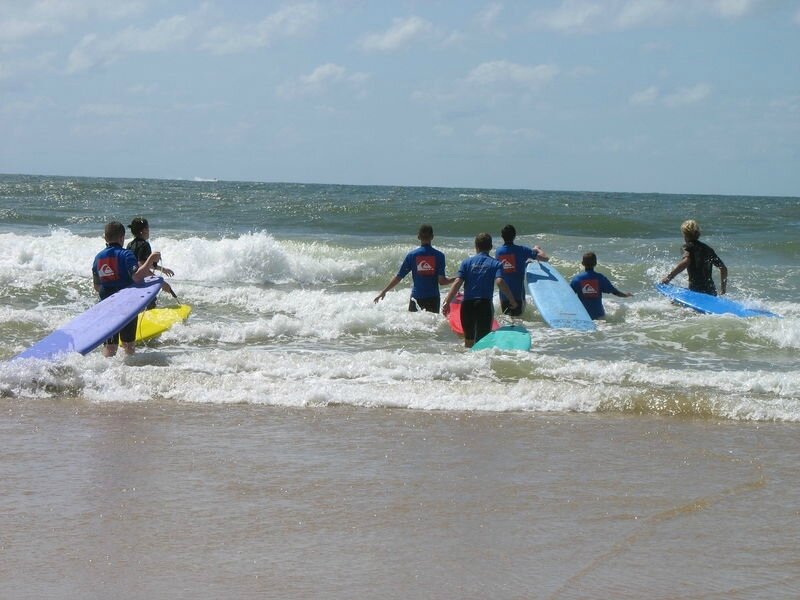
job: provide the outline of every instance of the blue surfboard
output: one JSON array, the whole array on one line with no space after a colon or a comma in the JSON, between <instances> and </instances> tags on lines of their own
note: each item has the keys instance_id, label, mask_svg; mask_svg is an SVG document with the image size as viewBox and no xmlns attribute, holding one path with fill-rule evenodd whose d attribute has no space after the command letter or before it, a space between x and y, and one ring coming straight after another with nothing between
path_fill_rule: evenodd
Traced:
<instances>
[{"instance_id":1,"label":"blue surfboard","mask_svg":"<svg viewBox=\"0 0 800 600\"><path fill-rule=\"evenodd\" d=\"M11 359L34 358L49 360L62 353L73 352L85 354L98 346L105 340L118 331L150 303L158 293L163 282L162 277L148 277L140 284L126 288L99 302L28 349Z\"/></svg>"},{"instance_id":2,"label":"blue surfboard","mask_svg":"<svg viewBox=\"0 0 800 600\"><path fill-rule=\"evenodd\" d=\"M513 350L530 351L531 347L531 336L529 331L524 327L516 325L502 326L496 330L491 332L476 342L471 349L472 351L493 348L504 350Z\"/></svg>"},{"instance_id":3,"label":"blue surfboard","mask_svg":"<svg viewBox=\"0 0 800 600\"><path fill-rule=\"evenodd\" d=\"M659 283L654 285L658 291L676 303L704 314L729 314L740 317L780 317L780 315L761 309L750 308L739 302L725 297L715 296L693 291L689 289L667 284Z\"/></svg>"},{"instance_id":4,"label":"blue surfboard","mask_svg":"<svg viewBox=\"0 0 800 600\"><path fill-rule=\"evenodd\" d=\"M526 268L526 284L534 303L545 322L553 328L562 328L586 331L594 331L596 327L580 300L563 276L550 264L537 261L529 262Z\"/></svg>"}]
</instances>

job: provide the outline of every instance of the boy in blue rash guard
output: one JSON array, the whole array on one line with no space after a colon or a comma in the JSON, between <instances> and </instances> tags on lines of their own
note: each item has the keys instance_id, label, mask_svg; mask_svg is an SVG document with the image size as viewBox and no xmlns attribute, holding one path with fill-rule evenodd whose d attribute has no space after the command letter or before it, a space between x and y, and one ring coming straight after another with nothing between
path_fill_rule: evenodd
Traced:
<instances>
[{"instance_id":1,"label":"boy in blue rash guard","mask_svg":"<svg viewBox=\"0 0 800 600\"><path fill-rule=\"evenodd\" d=\"M461 307L461 322L464 333L465 348L470 348L479 340L490 332L493 314L493 296L495 283L509 299L510 307L514 310L518 305L502 276L503 267L501 262L489 256L492 246L491 234L481 232L475 239L476 254L464 260L461 264L456 278L444 301L442 313L448 315L451 301L464 283L464 297Z\"/></svg>"},{"instance_id":2,"label":"boy in blue rash guard","mask_svg":"<svg viewBox=\"0 0 800 600\"><path fill-rule=\"evenodd\" d=\"M518 306L515 310L510 307L509 297L500 292L501 311L505 314L512 316L518 316L522 313L525 303L525 279L526 263L530 260L548 262L549 258L537 244L532 248L515 244L516 231L513 225L508 224L501 231L501 235L505 243L495 251L495 256L503 265L503 278L509 287Z\"/></svg>"},{"instance_id":3,"label":"boy in blue rash guard","mask_svg":"<svg viewBox=\"0 0 800 600\"><path fill-rule=\"evenodd\" d=\"M607 277L594 271L597 261L595 252L588 252L583 255L582 264L586 268L584 272L575 276L569 284L576 293L592 319L601 319L606 315L602 301L602 293L610 293L620 297L632 297L631 293L621 292L611 284Z\"/></svg>"},{"instance_id":4,"label":"boy in blue rash guard","mask_svg":"<svg viewBox=\"0 0 800 600\"><path fill-rule=\"evenodd\" d=\"M439 285L446 285L452 283L453 279L445 277L445 255L440 251L430 246L434 236L432 225L424 224L419 227L417 238L421 245L407 254L398 272L374 300L375 304L384 298L387 292L393 288L410 272L412 276L413 285L408 310L415 313L418 307L423 310L436 313L440 313L440 296Z\"/></svg>"},{"instance_id":5,"label":"boy in blue rash guard","mask_svg":"<svg viewBox=\"0 0 800 600\"><path fill-rule=\"evenodd\" d=\"M122 247L125 239L125 228L120 222L112 221L105 225L104 236L107 247L95 256L92 267L93 281L94 287L102 300L123 289L141 281L146 277L153 274L152 267L161 258L159 252L151 253L145 262L140 266L134 253ZM122 330L104 342L103 354L107 357L114 356L117 352L120 341L126 354L133 354L135 350L135 343L137 319L135 316Z\"/></svg>"}]
</instances>

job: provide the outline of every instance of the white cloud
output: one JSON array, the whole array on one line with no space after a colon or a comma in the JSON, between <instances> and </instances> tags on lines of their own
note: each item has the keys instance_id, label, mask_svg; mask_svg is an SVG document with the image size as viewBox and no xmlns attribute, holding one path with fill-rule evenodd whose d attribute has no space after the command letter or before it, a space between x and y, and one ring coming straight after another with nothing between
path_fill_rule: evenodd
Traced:
<instances>
[{"instance_id":1,"label":"white cloud","mask_svg":"<svg viewBox=\"0 0 800 600\"><path fill-rule=\"evenodd\" d=\"M492 2L485 7L476 14L475 19L476 23L483 29L491 29L495 27L498 18L504 7L502 3L496 2Z\"/></svg>"},{"instance_id":2,"label":"white cloud","mask_svg":"<svg viewBox=\"0 0 800 600\"><path fill-rule=\"evenodd\" d=\"M751 11L757 2L754 0L715 0L717 1L712 3L712 10L716 12L719 16L726 18L737 18L745 15Z\"/></svg>"},{"instance_id":3,"label":"white cloud","mask_svg":"<svg viewBox=\"0 0 800 600\"><path fill-rule=\"evenodd\" d=\"M88 103L80 106L78 110L78 115L83 116L89 116L106 118L111 117L129 117L142 113L141 109L120 104L102 103Z\"/></svg>"},{"instance_id":4,"label":"white cloud","mask_svg":"<svg viewBox=\"0 0 800 600\"><path fill-rule=\"evenodd\" d=\"M322 17L322 12L318 3L307 3L288 6L273 13L257 23L251 25L241 26L228 24L216 27L211 30L202 46L205 49L217 54L232 54L270 46L278 39L289 38L302 35L314 29Z\"/></svg>"},{"instance_id":5,"label":"white cloud","mask_svg":"<svg viewBox=\"0 0 800 600\"><path fill-rule=\"evenodd\" d=\"M632 105L649 105L655 103L659 96L659 89L655 86L651 86L643 90L637 92L632 95L629 100Z\"/></svg>"},{"instance_id":6,"label":"white cloud","mask_svg":"<svg viewBox=\"0 0 800 600\"><path fill-rule=\"evenodd\" d=\"M798 8L794 16L794 20L793 18L795 24L800 25L800 8Z\"/></svg>"},{"instance_id":7,"label":"white cloud","mask_svg":"<svg viewBox=\"0 0 800 600\"><path fill-rule=\"evenodd\" d=\"M368 34L361 40L361 47L367 51L380 51L389 52L397 50L421 38L433 34L434 28L431 23L419 17L413 16L403 19L394 19L391 27L384 32Z\"/></svg>"},{"instance_id":8,"label":"white cloud","mask_svg":"<svg viewBox=\"0 0 800 600\"><path fill-rule=\"evenodd\" d=\"M152 27L145 29L130 27L112 36L102 38L95 34L87 34L71 52L68 58L67 73L78 73L100 65L110 65L126 54L160 52L178 46L187 39L193 30L193 26L187 17L178 15L160 20Z\"/></svg>"},{"instance_id":9,"label":"white cloud","mask_svg":"<svg viewBox=\"0 0 800 600\"><path fill-rule=\"evenodd\" d=\"M47 70L55 70L54 66L57 56L55 52L45 52L40 54L16 59L12 62L6 61L0 61L0 80L28 76L33 72Z\"/></svg>"},{"instance_id":10,"label":"white cloud","mask_svg":"<svg viewBox=\"0 0 800 600\"><path fill-rule=\"evenodd\" d=\"M41 0L34 2L0 3L0 43L18 43L37 36L51 36L65 32L70 23L87 20L91 18L103 20L114 20L131 17L142 12L144 5L140 2L122 2L103 0Z\"/></svg>"},{"instance_id":11,"label":"white cloud","mask_svg":"<svg viewBox=\"0 0 800 600\"><path fill-rule=\"evenodd\" d=\"M38 35L55 33L61 29L53 23L44 21L13 19L2 19L0 22L0 44L17 43Z\"/></svg>"},{"instance_id":12,"label":"white cloud","mask_svg":"<svg viewBox=\"0 0 800 600\"><path fill-rule=\"evenodd\" d=\"M703 18L714 18L733 19L747 16L762 0L683 0L679 2L672 0L562 0L558 6L552 9L537 9L531 13L530 20L533 27L569 33L590 33L600 31L626 30L644 26L662 26L677 22L697 20Z\"/></svg>"},{"instance_id":13,"label":"white cloud","mask_svg":"<svg viewBox=\"0 0 800 600\"><path fill-rule=\"evenodd\" d=\"M711 87L707 84L701 83L691 87L685 88L681 88L670 94L664 98L664 104L669 107L677 107L701 102L709 96L711 92Z\"/></svg>"},{"instance_id":14,"label":"white cloud","mask_svg":"<svg viewBox=\"0 0 800 600\"><path fill-rule=\"evenodd\" d=\"M604 10L598 3L578 0L564 0L559 7L553 10L537 10L532 14L531 19L534 25L542 28L560 31L580 31L591 27L603 14Z\"/></svg>"},{"instance_id":15,"label":"white cloud","mask_svg":"<svg viewBox=\"0 0 800 600\"><path fill-rule=\"evenodd\" d=\"M363 73L349 73L345 67L332 63L327 63L317 67L309 74L283 84L277 90L279 96L286 98L292 98L301 96L316 95L323 93L332 86L343 83L358 87L369 77Z\"/></svg>"},{"instance_id":16,"label":"white cloud","mask_svg":"<svg viewBox=\"0 0 800 600\"><path fill-rule=\"evenodd\" d=\"M49 111L53 111L58 108L58 104L52 99L48 97L43 97L32 97L27 100L5 103L0 107L0 113L14 115L20 117L27 118L34 114L45 110Z\"/></svg>"},{"instance_id":17,"label":"white cloud","mask_svg":"<svg viewBox=\"0 0 800 600\"><path fill-rule=\"evenodd\" d=\"M536 88L551 81L559 72L558 68L552 65L540 65L532 66L522 65L506 61L492 61L482 63L473 69L466 78L466 82L483 86L496 85L506 85L510 84L527 88Z\"/></svg>"},{"instance_id":18,"label":"white cloud","mask_svg":"<svg viewBox=\"0 0 800 600\"><path fill-rule=\"evenodd\" d=\"M109 20L116 20L131 17L142 13L145 8L144 3L139 1L79 0L39 0L28 4L29 14L33 17L47 20L64 21L84 20L92 17Z\"/></svg>"},{"instance_id":19,"label":"white cloud","mask_svg":"<svg viewBox=\"0 0 800 600\"><path fill-rule=\"evenodd\" d=\"M669 108L674 108L694 104L701 102L710 96L712 89L710 85L705 83L700 83L690 87L679 88L667 94L662 94L660 90L655 86L650 86L631 95L629 99L630 104L640 106L652 105L659 103Z\"/></svg>"},{"instance_id":20,"label":"white cloud","mask_svg":"<svg viewBox=\"0 0 800 600\"><path fill-rule=\"evenodd\" d=\"M483 139L492 144L503 143L510 143L516 140L529 141L540 139L542 137L540 132L532 128L508 128L484 124L476 128L474 135Z\"/></svg>"},{"instance_id":21,"label":"white cloud","mask_svg":"<svg viewBox=\"0 0 800 600\"><path fill-rule=\"evenodd\" d=\"M438 137L448 138L453 136L455 131L453 127L449 125L443 124L439 124L433 127L434 134Z\"/></svg>"}]
</instances>

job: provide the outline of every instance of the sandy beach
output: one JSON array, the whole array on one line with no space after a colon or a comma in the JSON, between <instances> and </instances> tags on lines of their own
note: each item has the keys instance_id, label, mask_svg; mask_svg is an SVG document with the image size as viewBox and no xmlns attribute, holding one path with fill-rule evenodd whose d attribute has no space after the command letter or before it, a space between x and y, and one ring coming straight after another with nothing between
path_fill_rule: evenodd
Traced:
<instances>
[{"instance_id":1,"label":"sandy beach","mask_svg":"<svg viewBox=\"0 0 800 600\"><path fill-rule=\"evenodd\" d=\"M2 401L0 473L4 482L0 514L0 596L7 598L433 598L791 598L800 593L800 523L796 425L734 423L711 420L612 415L578 415L455 413L337 407L299 410L248 405L90 404L82 401L28 402Z\"/></svg>"}]
</instances>

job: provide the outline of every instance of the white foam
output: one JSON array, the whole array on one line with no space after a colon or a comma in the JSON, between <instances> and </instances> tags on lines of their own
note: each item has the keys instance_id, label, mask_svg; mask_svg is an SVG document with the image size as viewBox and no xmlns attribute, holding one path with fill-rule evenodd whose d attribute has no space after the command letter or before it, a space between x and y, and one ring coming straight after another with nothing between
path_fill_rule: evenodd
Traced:
<instances>
[{"instance_id":1,"label":"white foam","mask_svg":"<svg viewBox=\"0 0 800 600\"><path fill-rule=\"evenodd\" d=\"M70 393L94 402L169 401L209 403L248 403L287 406L310 406L340 404L369 407L399 407L424 410L487 411L570 411L587 412L640 409L670 414L680 410L737 419L800 421L800 381L796 373L735 372L710 373L651 368L635 362L580 361L551 358L543 362L536 354L469 353L453 349L449 352L425 354L400 350L336 351L279 351L275 348L244 347L233 351L205 349L167 354L148 350L131 359L104 359L96 352L86 357L72 355L53 365L39 361L17 361L0 365L0 391L7 396L47 398ZM689 401L695 408L680 408ZM512 364L514 375L506 373Z\"/></svg>"}]
</instances>

